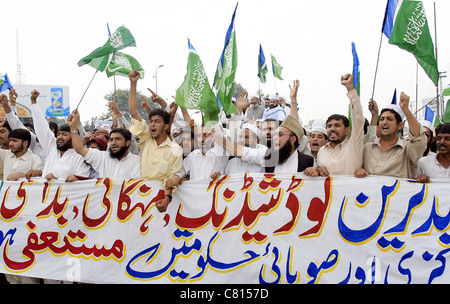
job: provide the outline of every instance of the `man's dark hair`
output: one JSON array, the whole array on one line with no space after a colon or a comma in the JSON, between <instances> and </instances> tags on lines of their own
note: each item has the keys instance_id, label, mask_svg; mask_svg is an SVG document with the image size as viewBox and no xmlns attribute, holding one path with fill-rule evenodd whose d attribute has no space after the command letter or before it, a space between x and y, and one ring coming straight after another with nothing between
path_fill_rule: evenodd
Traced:
<instances>
[{"instance_id":1,"label":"man's dark hair","mask_svg":"<svg viewBox=\"0 0 450 304\"><path fill-rule=\"evenodd\" d=\"M26 127L27 127L31 128L34 132L34 129L35 131L33 123L29 122L27 122L22 124Z\"/></svg>"},{"instance_id":2,"label":"man's dark hair","mask_svg":"<svg viewBox=\"0 0 450 304\"><path fill-rule=\"evenodd\" d=\"M336 121L342 120L345 127L349 127L349 120L346 116L339 114L333 114L329 116L326 122L326 124L332 120L338 120Z\"/></svg>"},{"instance_id":3,"label":"man's dark hair","mask_svg":"<svg viewBox=\"0 0 450 304\"><path fill-rule=\"evenodd\" d=\"M57 132L57 133L60 132L69 132L70 134L70 129L69 125L65 124L60 127L59 128Z\"/></svg>"},{"instance_id":4,"label":"man's dark hair","mask_svg":"<svg viewBox=\"0 0 450 304\"><path fill-rule=\"evenodd\" d=\"M160 108L152 110L149 114L149 118L153 117L153 116L157 115L162 117L164 121L164 124L169 124L170 120L170 114L166 111Z\"/></svg>"},{"instance_id":5,"label":"man's dark hair","mask_svg":"<svg viewBox=\"0 0 450 304\"><path fill-rule=\"evenodd\" d=\"M120 133L125 139L125 141L131 140L132 139L132 135L130 131L126 129L122 128L115 128L110 131L110 136L113 133Z\"/></svg>"},{"instance_id":6,"label":"man's dark hair","mask_svg":"<svg viewBox=\"0 0 450 304\"><path fill-rule=\"evenodd\" d=\"M8 122L9 121L5 121L3 125L3 127L5 127L10 133L12 130Z\"/></svg>"},{"instance_id":7,"label":"man's dark hair","mask_svg":"<svg viewBox=\"0 0 450 304\"><path fill-rule=\"evenodd\" d=\"M435 130L436 135L437 137L439 133L446 134L450 134L450 123L442 123L438 125Z\"/></svg>"},{"instance_id":8,"label":"man's dark hair","mask_svg":"<svg viewBox=\"0 0 450 304\"><path fill-rule=\"evenodd\" d=\"M55 136L56 138L59 129L58 126L58 124L52 121L50 121L49 123L49 127L51 130L52 128ZM70 132L70 129L69 130Z\"/></svg>"},{"instance_id":9,"label":"man's dark hair","mask_svg":"<svg viewBox=\"0 0 450 304\"><path fill-rule=\"evenodd\" d=\"M26 139L27 143L28 141L27 148L29 148L31 141L31 136L30 132L26 129L20 129L20 128L11 131L8 136L9 139L13 138L18 139L25 141Z\"/></svg>"},{"instance_id":10,"label":"man's dark hair","mask_svg":"<svg viewBox=\"0 0 450 304\"><path fill-rule=\"evenodd\" d=\"M382 111L380 113L378 120L377 125L379 125L379 121L381 116L384 112L388 111L394 114L395 118L397 122L397 124L401 123L403 121L400 115L400 114L395 111L394 110L385 108L386 109L382 109Z\"/></svg>"}]
</instances>

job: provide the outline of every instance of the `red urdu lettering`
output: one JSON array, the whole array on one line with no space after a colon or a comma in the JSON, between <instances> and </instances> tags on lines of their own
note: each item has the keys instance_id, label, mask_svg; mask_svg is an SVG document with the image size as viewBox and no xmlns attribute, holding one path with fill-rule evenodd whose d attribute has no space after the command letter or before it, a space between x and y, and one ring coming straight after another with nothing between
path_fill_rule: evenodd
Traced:
<instances>
[{"instance_id":1,"label":"red urdu lettering","mask_svg":"<svg viewBox=\"0 0 450 304\"><path fill-rule=\"evenodd\" d=\"M286 203L286 208L289 209L292 215L292 220L291 220L287 223L275 231L274 230L274 234L282 233L291 231L291 230L294 226L297 220L299 213L300 209L300 205L297 196L293 193L291 192Z\"/></svg>"},{"instance_id":2,"label":"red urdu lettering","mask_svg":"<svg viewBox=\"0 0 450 304\"><path fill-rule=\"evenodd\" d=\"M141 209L141 217L143 218L147 215L150 208L155 202L163 198L164 198L164 190L161 189L157 194L151 201L146 204L139 202L132 206L132 201L130 197L131 193L137 190L144 196L148 196L152 189L152 188L145 185L145 181L141 180L133 180L130 185L127 181L123 181L120 193L118 203L117 218L121 221L127 221L134 213L137 209ZM140 228L141 233L145 233L148 232L148 224L154 215L150 215L145 219Z\"/></svg>"},{"instance_id":3,"label":"red urdu lettering","mask_svg":"<svg viewBox=\"0 0 450 304\"><path fill-rule=\"evenodd\" d=\"M300 205L297 196L292 192L291 192L286 203L286 208L289 209L292 215L292 219L287 223L280 228L273 232L276 234L286 232L290 232L293 228L297 220L299 213L300 209ZM293 174L291 183L287 190L287 192L292 191L297 191L303 184L303 179L299 178L298 178L294 175Z\"/></svg>"},{"instance_id":4,"label":"red urdu lettering","mask_svg":"<svg viewBox=\"0 0 450 304\"><path fill-rule=\"evenodd\" d=\"M328 177L324 182L325 199L323 200L315 196L311 201L307 212L307 216L309 220L318 222L316 225L307 231L299 235L299 237L306 237L317 233L321 230L324 220L330 201L331 196L332 178Z\"/></svg>"},{"instance_id":5,"label":"red urdu lettering","mask_svg":"<svg viewBox=\"0 0 450 304\"><path fill-rule=\"evenodd\" d=\"M83 206L83 210L82 214L83 222L87 228L91 228L94 229L98 228L104 224L107 220L111 211L111 206L112 206L111 202L107 197L110 191L111 187L111 182L110 178L104 178L103 183L106 187L105 193L101 202L102 206L106 207L105 213L101 216L99 218L95 219L90 218L87 214L87 208L90 198L90 194L87 195ZM97 186L102 180L100 178L96 185Z\"/></svg>"},{"instance_id":6,"label":"red urdu lettering","mask_svg":"<svg viewBox=\"0 0 450 304\"><path fill-rule=\"evenodd\" d=\"M22 201L20 205L14 208L10 209L5 206L6 202L8 199L11 190L11 186L8 187L4 195L2 203L0 209L0 214L3 219L8 221L14 219L23 209L27 201L27 193L25 189L23 189L23 185L26 184L30 184L28 183L24 181L23 180L20 184L19 188L17 191L17 197L21 199L22 199Z\"/></svg>"},{"instance_id":7,"label":"red urdu lettering","mask_svg":"<svg viewBox=\"0 0 450 304\"><path fill-rule=\"evenodd\" d=\"M177 226L181 229L196 229L201 227L207 224L209 220L211 220L214 228L220 227L222 224L227 213L227 207L223 212L219 214L216 210L218 190L222 185L229 177L226 175L220 179L212 181L207 188L210 189L214 185L213 197L212 202L211 209L208 213L203 216L196 218L192 218L186 217L181 214L182 204L179 206L176 217L175 221Z\"/></svg>"},{"instance_id":8,"label":"red urdu lettering","mask_svg":"<svg viewBox=\"0 0 450 304\"><path fill-rule=\"evenodd\" d=\"M63 203L59 203L60 196L61 192L61 186L58 186L58 187L53 200L46 208L36 215L36 218L49 216L52 211L57 219L58 224L62 226L63 225L67 223L67 218L66 220L62 214L63 214L69 200L66 196L65 201L64 199ZM44 192L48 191L48 187ZM48 193L44 196L47 197Z\"/></svg>"},{"instance_id":9,"label":"red urdu lettering","mask_svg":"<svg viewBox=\"0 0 450 304\"><path fill-rule=\"evenodd\" d=\"M243 206L239 214L226 225L224 226L223 230L225 230L238 226L242 221L246 227L250 227L256 220L261 214L265 214L269 213L272 209L276 207L280 201L283 195L284 189L279 189L276 198L272 195L270 200L268 204L261 205L258 209L254 210L251 208L249 203L250 199L250 192L246 193ZM274 179L269 182L264 179L260 184L260 188L266 189L271 188L275 185L276 186L274 191L279 188L279 184L278 180Z\"/></svg>"}]
</instances>

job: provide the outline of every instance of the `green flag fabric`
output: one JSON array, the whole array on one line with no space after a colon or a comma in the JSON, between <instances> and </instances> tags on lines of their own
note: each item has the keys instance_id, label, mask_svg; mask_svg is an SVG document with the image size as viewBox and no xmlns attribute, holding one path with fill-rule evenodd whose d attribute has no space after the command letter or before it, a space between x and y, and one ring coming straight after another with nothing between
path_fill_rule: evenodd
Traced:
<instances>
[{"instance_id":1,"label":"green flag fabric","mask_svg":"<svg viewBox=\"0 0 450 304\"><path fill-rule=\"evenodd\" d=\"M257 74L259 78L261 83L265 83L266 81L266 75L268 71L267 65L265 57L261 44L260 45L260 49L258 57L258 74Z\"/></svg>"},{"instance_id":2,"label":"green flag fabric","mask_svg":"<svg viewBox=\"0 0 450 304\"><path fill-rule=\"evenodd\" d=\"M450 123L450 98L447 102L445 111L443 116L441 120L444 123Z\"/></svg>"},{"instance_id":3,"label":"green flag fabric","mask_svg":"<svg viewBox=\"0 0 450 304\"><path fill-rule=\"evenodd\" d=\"M426 16L423 4L421 1L416 1L404 0L398 12L389 42L413 54L426 73L436 86L438 86L439 75L438 70L437 63L434 52L434 45L430 34Z\"/></svg>"},{"instance_id":4,"label":"green flag fabric","mask_svg":"<svg viewBox=\"0 0 450 304\"><path fill-rule=\"evenodd\" d=\"M100 57L96 58L94 58L87 64L91 66L93 67L93 68L102 72L104 71L107 65L110 58L110 54Z\"/></svg>"},{"instance_id":5,"label":"green flag fabric","mask_svg":"<svg viewBox=\"0 0 450 304\"><path fill-rule=\"evenodd\" d=\"M116 52L108 65L106 69L106 73L108 77L115 75L119 75L128 77L129 72L135 70L139 71L141 80L144 78L144 70L139 62L135 58L130 55L120 52Z\"/></svg>"},{"instance_id":6,"label":"green flag fabric","mask_svg":"<svg viewBox=\"0 0 450 304\"><path fill-rule=\"evenodd\" d=\"M236 6L232 18L232 20L226 34L225 45L218 63L214 79L213 85L217 92L217 98L226 114L228 115L237 111L236 107L232 104L231 99L234 93L235 82L234 82L237 65L237 51L235 30L234 25L234 20L238 4Z\"/></svg>"},{"instance_id":7,"label":"green flag fabric","mask_svg":"<svg viewBox=\"0 0 450 304\"><path fill-rule=\"evenodd\" d=\"M443 96L450 96L450 85L449 85L443 90L442 95Z\"/></svg>"},{"instance_id":8,"label":"green flag fabric","mask_svg":"<svg viewBox=\"0 0 450 304\"><path fill-rule=\"evenodd\" d=\"M281 78L281 73L283 68L277 61L275 57L271 54L272 68L273 73L274 77L279 78L277 79L283 80L282 76Z\"/></svg>"},{"instance_id":9,"label":"green flag fabric","mask_svg":"<svg viewBox=\"0 0 450 304\"><path fill-rule=\"evenodd\" d=\"M215 95L211 88L201 60L197 52L188 39L189 51L187 68L187 72L183 82L176 92L175 101L176 104L187 109L199 109L204 113L203 120L206 125L216 124L219 119L220 108Z\"/></svg>"},{"instance_id":10,"label":"green flag fabric","mask_svg":"<svg viewBox=\"0 0 450 304\"><path fill-rule=\"evenodd\" d=\"M128 29L122 26L115 31L103 46L98 48L93 51L88 55L79 60L78 66L82 66L86 64L89 64L100 71L104 71L107 65L109 55L122 49L131 46L136 46L135 40L131 33Z\"/></svg>"}]
</instances>

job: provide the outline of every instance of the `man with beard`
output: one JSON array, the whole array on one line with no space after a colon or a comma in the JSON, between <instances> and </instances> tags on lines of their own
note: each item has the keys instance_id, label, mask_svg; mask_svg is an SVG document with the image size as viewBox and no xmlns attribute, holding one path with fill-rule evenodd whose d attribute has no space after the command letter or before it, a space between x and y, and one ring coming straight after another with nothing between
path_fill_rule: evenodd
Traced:
<instances>
[{"instance_id":1,"label":"man with beard","mask_svg":"<svg viewBox=\"0 0 450 304\"><path fill-rule=\"evenodd\" d=\"M68 116L67 123L69 124L71 132L73 146L77 153L83 156L87 163L89 163L99 174L99 178L107 177L112 178L135 179L139 179L141 176L141 170L140 157L128 151L131 141L131 132L122 128L116 128L110 131L109 136L109 147L107 151L101 151L98 149L84 147L79 135L77 133L77 126L80 122L80 116L77 110L75 110Z\"/></svg>"},{"instance_id":2,"label":"man with beard","mask_svg":"<svg viewBox=\"0 0 450 304\"><path fill-rule=\"evenodd\" d=\"M259 129L254 125L250 123L245 123L242 127L240 132L239 132L237 144L233 145L231 142L223 141L223 137L222 137L215 141L222 145L229 145L227 151L232 155L236 156L228 161L225 172L227 174L250 172L262 172L261 165L262 165L258 160L264 156L267 149L268 148L258 143ZM235 150L231 151L228 149L232 146ZM256 157L252 157L252 153L256 153ZM262 156L258 158L258 152Z\"/></svg>"},{"instance_id":3,"label":"man with beard","mask_svg":"<svg viewBox=\"0 0 450 304\"><path fill-rule=\"evenodd\" d=\"M280 122L274 119L268 118L263 121L260 128L259 143L269 148L271 148L272 144L272 139L275 134L275 132L278 127Z\"/></svg>"},{"instance_id":4,"label":"man with beard","mask_svg":"<svg viewBox=\"0 0 450 304\"><path fill-rule=\"evenodd\" d=\"M31 111L37 137L41 145L46 156L45 162L42 174L47 180L56 179L60 179L66 181L72 181L67 177L73 176L89 177L90 171L90 166L85 162L83 157L77 153L72 147L71 132L70 127L66 125L61 126L58 130L57 137L55 138L54 134L51 130L37 103L37 99L40 94L36 89L31 92Z\"/></svg>"},{"instance_id":5,"label":"man with beard","mask_svg":"<svg viewBox=\"0 0 450 304\"><path fill-rule=\"evenodd\" d=\"M450 179L450 123L443 123L438 125L435 130L436 134L436 138L437 154L432 154L421 158L418 163L418 170L416 180L419 182L426 183L433 179L445 178Z\"/></svg>"},{"instance_id":6,"label":"man with beard","mask_svg":"<svg viewBox=\"0 0 450 304\"><path fill-rule=\"evenodd\" d=\"M189 180L207 179L214 175L215 176L223 174L225 171L225 167L229 158L229 154L219 145L214 143L214 135L216 131L212 126L207 126L203 125L199 130L199 135L198 148L193 150L183 161L183 164L181 169L174 177L170 178L166 186L167 187L175 187L179 185L181 180L182 179L189 175Z\"/></svg>"},{"instance_id":7,"label":"man with beard","mask_svg":"<svg viewBox=\"0 0 450 304\"><path fill-rule=\"evenodd\" d=\"M341 83L347 90L347 96L350 101L351 109L352 129L350 130L348 118L344 115L336 114L329 116L326 122L327 134L329 142L319 149L317 160L317 168L307 168L304 173L309 176L349 175L353 175L355 171L361 168L363 164L363 154L364 126L365 118L364 118L360 99L354 87L353 80L354 77L349 73L341 77Z\"/></svg>"},{"instance_id":8,"label":"man with beard","mask_svg":"<svg viewBox=\"0 0 450 304\"><path fill-rule=\"evenodd\" d=\"M41 176L44 165L40 157L34 154L28 149L31 141L31 136L29 131L25 129L16 129L9 132L9 144L10 150L6 150L0 149L0 161L4 162L3 173L5 180L14 181L20 178L27 178Z\"/></svg>"},{"instance_id":9,"label":"man with beard","mask_svg":"<svg viewBox=\"0 0 450 304\"><path fill-rule=\"evenodd\" d=\"M364 167L355 171L355 177L364 177L370 174L392 176L402 178L416 178L417 164L426 148L426 132L424 128L416 119L409 109L409 96L402 92L400 96L399 105L391 104L384 108L380 113L378 125L378 131L381 136L373 142L364 145ZM409 136L410 140L405 141L399 137L399 132L403 129L405 117L409 126Z\"/></svg>"},{"instance_id":10,"label":"man with beard","mask_svg":"<svg viewBox=\"0 0 450 304\"><path fill-rule=\"evenodd\" d=\"M286 118L286 114L284 110L279 104L279 99L278 95L271 95L270 98L269 103L269 107L265 109L262 119L272 118L273 119L277 120L282 121Z\"/></svg>"},{"instance_id":11,"label":"man with beard","mask_svg":"<svg viewBox=\"0 0 450 304\"><path fill-rule=\"evenodd\" d=\"M304 135L303 128L298 120L291 115L289 115L278 128L272 140L272 146L268 151L265 158L265 173L285 173L302 172L309 167L313 167L314 163L314 158L299 151L297 149L299 145L299 141Z\"/></svg>"},{"instance_id":12,"label":"man with beard","mask_svg":"<svg viewBox=\"0 0 450 304\"><path fill-rule=\"evenodd\" d=\"M258 119L261 119L264 113L265 108L260 103L260 99L258 95L259 94L254 94L250 96L249 107L246 111L245 115L247 120L247 122L253 122Z\"/></svg>"}]
</instances>

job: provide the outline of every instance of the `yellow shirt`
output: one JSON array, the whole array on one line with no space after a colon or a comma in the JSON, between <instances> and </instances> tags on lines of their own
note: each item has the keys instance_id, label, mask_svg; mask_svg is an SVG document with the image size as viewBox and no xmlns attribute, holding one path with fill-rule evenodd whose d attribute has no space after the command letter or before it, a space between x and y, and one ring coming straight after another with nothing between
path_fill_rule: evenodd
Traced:
<instances>
[{"instance_id":1,"label":"yellow shirt","mask_svg":"<svg viewBox=\"0 0 450 304\"><path fill-rule=\"evenodd\" d=\"M155 140L151 136L149 127L145 120L139 121L132 118L131 119L132 124L129 130L133 134L139 137L139 144L141 160L141 179L153 179L162 180L164 188L166 180L182 169L182 148L167 137L165 141L158 146Z\"/></svg>"}]
</instances>

